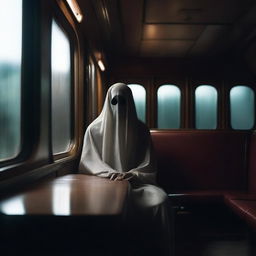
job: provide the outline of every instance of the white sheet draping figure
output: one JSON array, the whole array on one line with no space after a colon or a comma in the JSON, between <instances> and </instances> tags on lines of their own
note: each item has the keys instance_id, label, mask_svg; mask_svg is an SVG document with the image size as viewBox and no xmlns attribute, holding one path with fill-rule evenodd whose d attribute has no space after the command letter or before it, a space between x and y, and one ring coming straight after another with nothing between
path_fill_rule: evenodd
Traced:
<instances>
[{"instance_id":1,"label":"white sheet draping figure","mask_svg":"<svg viewBox=\"0 0 256 256\"><path fill-rule=\"evenodd\" d=\"M133 214L142 218L156 220L164 230L168 230L168 217L166 208L167 196L165 192L160 188L156 186L156 164L152 152L151 139L149 131L145 124L138 120L134 102L130 88L126 85L122 83L118 83L111 86L108 91L106 97L102 112L88 127L85 134L83 147L79 169L81 173L91 174L106 178L113 180L118 180L127 179L131 185L130 194Z\"/></svg>"}]
</instances>

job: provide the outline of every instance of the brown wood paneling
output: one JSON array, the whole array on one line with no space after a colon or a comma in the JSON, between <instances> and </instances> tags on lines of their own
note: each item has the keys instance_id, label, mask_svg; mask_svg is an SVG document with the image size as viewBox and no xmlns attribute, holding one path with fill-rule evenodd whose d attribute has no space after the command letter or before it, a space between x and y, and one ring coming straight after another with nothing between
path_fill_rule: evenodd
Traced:
<instances>
[{"instance_id":1,"label":"brown wood paneling","mask_svg":"<svg viewBox=\"0 0 256 256\"><path fill-rule=\"evenodd\" d=\"M248 10L248 4L253 1L247 0L227 0L223 1L201 0L163 0L159 1L151 0L146 0L145 9L145 22L148 23L196 23L205 24L209 23L222 24L233 23L237 17L238 18L242 11Z\"/></svg>"},{"instance_id":2,"label":"brown wood paneling","mask_svg":"<svg viewBox=\"0 0 256 256\"><path fill-rule=\"evenodd\" d=\"M255 4L253 0L227 0L223 1L203 0L163 0L159 1L151 0L140 0L136 1L120 0L101 0L97 1L89 0L77 0L84 15L84 19L80 25L83 30L85 37L88 39L90 47L99 51L105 51L107 57L111 59L117 56L139 56L140 50L144 48L143 44L145 39L152 39L156 40L163 39L190 39L195 40L199 39L194 50L185 57L195 57L208 56L208 53L216 52L216 47L222 49L218 53L221 57L221 54L235 44L240 45L242 41L247 40L247 37L252 35L255 21ZM143 56L166 56L184 57L182 53L174 55L172 48L169 52L168 44L159 42L158 49L166 48L157 55L155 48L147 46ZM216 29L206 29L205 33L202 33L202 27L207 25L212 26L216 25L220 27L216 36ZM177 43L175 47L178 53L182 45ZM224 38L222 33L218 33L224 30ZM226 32L230 33L228 37Z\"/></svg>"},{"instance_id":3,"label":"brown wood paneling","mask_svg":"<svg viewBox=\"0 0 256 256\"><path fill-rule=\"evenodd\" d=\"M185 57L188 51L192 46L195 42L192 40L143 40L141 44L141 55L144 56L165 57Z\"/></svg>"},{"instance_id":4,"label":"brown wood paneling","mask_svg":"<svg viewBox=\"0 0 256 256\"><path fill-rule=\"evenodd\" d=\"M143 8L143 0L130 1L122 0L121 0L120 4L121 8L121 14L123 26L122 29L123 29L124 39L123 44L125 47L126 54L138 54L139 52L139 45L141 37L142 27L141 20L142 22Z\"/></svg>"},{"instance_id":5,"label":"brown wood paneling","mask_svg":"<svg viewBox=\"0 0 256 256\"><path fill-rule=\"evenodd\" d=\"M231 26L225 25L227 26L221 25L223 26L215 25L208 25L202 33L191 49L189 53L190 56L214 56L221 47L222 51L224 47L224 50L228 45L229 41L229 37L228 36L230 32Z\"/></svg>"},{"instance_id":6,"label":"brown wood paneling","mask_svg":"<svg viewBox=\"0 0 256 256\"><path fill-rule=\"evenodd\" d=\"M204 25L193 25L185 24L187 25L179 24L147 24L143 26L143 39L152 39L156 40L165 39L171 39L192 40L196 40L200 35L203 31L205 27Z\"/></svg>"}]
</instances>

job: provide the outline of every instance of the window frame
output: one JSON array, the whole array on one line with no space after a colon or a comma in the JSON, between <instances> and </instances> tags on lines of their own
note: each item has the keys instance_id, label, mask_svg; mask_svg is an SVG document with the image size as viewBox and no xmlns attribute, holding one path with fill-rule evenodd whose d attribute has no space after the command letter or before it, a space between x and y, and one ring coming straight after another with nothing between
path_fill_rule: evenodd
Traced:
<instances>
[{"instance_id":1,"label":"window frame","mask_svg":"<svg viewBox=\"0 0 256 256\"><path fill-rule=\"evenodd\" d=\"M58 174L63 174L69 171L70 172L77 163L78 153L82 146L82 138L84 118L78 110L82 107L84 98L83 93L85 90L82 86L85 78L83 68L85 50L83 46L83 39L79 33L75 19L66 7L58 1L37 1L23 0L23 25L23 38L25 47L23 47L24 56L22 62L23 66L22 75L22 80L24 85L22 89L22 114L21 118L22 122L22 150L20 155L16 158L9 161L0 162L0 191L7 191L20 185L25 185L45 177L54 177ZM74 77L74 115L74 145L65 157L61 156L63 158L53 157L51 151L51 97L50 93L51 87L51 65L49 65L51 60L51 41L49 35L51 35L51 21L53 17L62 21L70 27L73 38L74 36L75 52L73 53L75 70Z\"/></svg>"},{"instance_id":2,"label":"window frame","mask_svg":"<svg viewBox=\"0 0 256 256\"><path fill-rule=\"evenodd\" d=\"M90 123L97 117L97 109L98 101L97 94L98 87L97 89L96 65L96 61L94 60L94 56L90 55L89 55L87 59L88 75L88 96L87 101L89 113L87 114L91 115L88 117L89 124Z\"/></svg>"}]
</instances>

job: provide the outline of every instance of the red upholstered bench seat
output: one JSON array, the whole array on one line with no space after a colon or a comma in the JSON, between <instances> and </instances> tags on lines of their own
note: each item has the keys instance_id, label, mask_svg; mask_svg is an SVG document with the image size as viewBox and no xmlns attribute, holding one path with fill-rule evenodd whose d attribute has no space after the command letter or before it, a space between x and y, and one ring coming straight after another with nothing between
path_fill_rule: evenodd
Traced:
<instances>
[{"instance_id":1,"label":"red upholstered bench seat","mask_svg":"<svg viewBox=\"0 0 256 256\"><path fill-rule=\"evenodd\" d=\"M249 198L244 200L242 199L226 199L226 202L229 207L237 214L243 219L252 227L256 230L256 195L254 195L255 198L253 199L249 199Z\"/></svg>"},{"instance_id":2,"label":"red upholstered bench seat","mask_svg":"<svg viewBox=\"0 0 256 256\"><path fill-rule=\"evenodd\" d=\"M250 133L239 131L220 131L188 130L152 130L151 134L158 164L158 184L162 187L170 194L182 193L185 191L198 194L198 192L213 191L217 193L224 191L247 191L247 168L248 146Z\"/></svg>"},{"instance_id":3,"label":"red upholstered bench seat","mask_svg":"<svg viewBox=\"0 0 256 256\"><path fill-rule=\"evenodd\" d=\"M234 212L242 218L254 229L256 229L256 134L255 132L251 135L250 140L248 152L249 154L248 165L248 188L247 193L235 194L225 194L225 201L226 205L230 207Z\"/></svg>"},{"instance_id":4,"label":"red upholstered bench seat","mask_svg":"<svg viewBox=\"0 0 256 256\"><path fill-rule=\"evenodd\" d=\"M153 143L158 163L158 183L168 194L171 200L174 205L184 206L198 203L202 204L206 203L223 202L255 229L256 227L256 134L245 131L228 131L180 130L153 130L151 133Z\"/></svg>"},{"instance_id":5,"label":"red upholstered bench seat","mask_svg":"<svg viewBox=\"0 0 256 256\"><path fill-rule=\"evenodd\" d=\"M228 192L224 194L224 198L225 202L229 202L231 200L255 200L256 202L256 194L252 194L247 192L240 192L236 193Z\"/></svg>"},{"instance_id":6,"label":"red upholstered bench seat","mask_svg":"<svg viewBox=\"0 0 256 256\"><path fill-rule=\"evenodd\" d=\"M235 194L229 193L224 195L224 200L226 205L232 209L236 214L246 221L249 225L255 229L256 229L256 194L246 193L241 193Z\"/></svg>"},{"instance_id":7,"label":"red upholstered bench seat","mask_svg":"<svg viewBox=\"0 0 256 256\"><path fill-rule=\"evenodd\" d=\"M169 194L168 195L174 205L193 205L198 203L202 204L217 203L223 203L226 198L227 197L236 198L240 198L242 194L243 195L244 195L248 192L243 191L221 190L197 190L193 191L192 190L188 191L179 191L176 193L173 192Z\"/></svg>"}]
</instances>

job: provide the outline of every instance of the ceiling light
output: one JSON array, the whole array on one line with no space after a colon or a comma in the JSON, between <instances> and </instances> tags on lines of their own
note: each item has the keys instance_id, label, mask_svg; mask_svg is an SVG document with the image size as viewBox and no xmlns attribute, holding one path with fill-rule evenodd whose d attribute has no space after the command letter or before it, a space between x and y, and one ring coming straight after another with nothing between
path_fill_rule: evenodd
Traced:
<instances>
[{"instance_id":1,"label":"ceiling light","mask_svg":"<svg viewBox=\"0 0 256 256\"><path fill-rule=\"evenodd\" d=\"M74 15L79 23L82 21L83 17L82 13L78 4L76 1L77 0L66 0L68 4Z\"/></svg>"},{"instance_id":2,"label":"ceiling light","mask_svg":"<svg viewBox=\"0 0 256 256\"><path fill-rule=\"evenodd\" d=\"M105 67L102 61L103 60L98 60L98 64L101 70L104 71L105 71Z\"/></svg>"}]
</instances>

